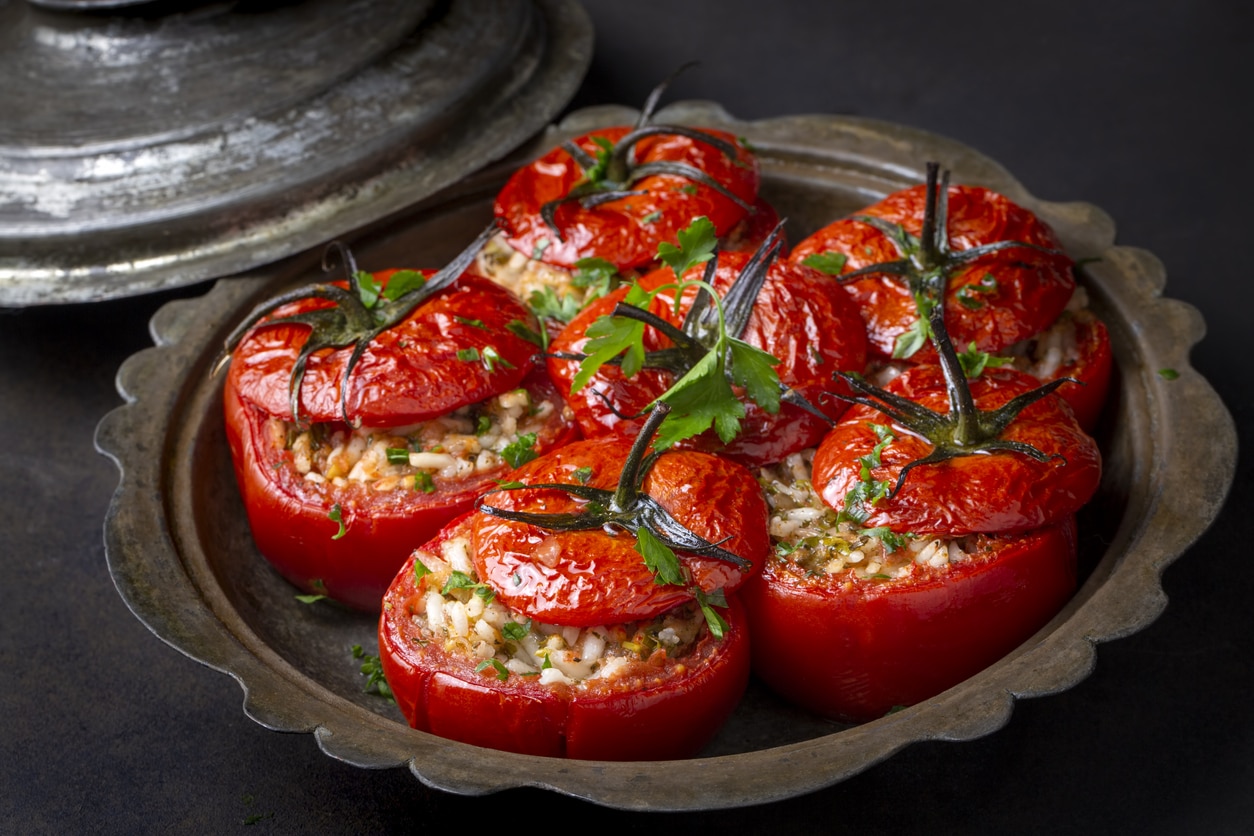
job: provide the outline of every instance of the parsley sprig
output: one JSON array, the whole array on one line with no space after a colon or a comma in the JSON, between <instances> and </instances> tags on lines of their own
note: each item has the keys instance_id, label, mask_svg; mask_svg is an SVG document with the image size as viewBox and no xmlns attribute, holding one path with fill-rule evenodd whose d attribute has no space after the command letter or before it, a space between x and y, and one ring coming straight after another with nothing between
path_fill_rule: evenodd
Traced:
<instances>
[{"instance_id":1,"label":"parsley sprig","mask_svg":"<svg viewBox=\"0 0 1254 836\"><path fill-rule=\"evenodd\" d=\"M778 226L744 267L722 299L712 285L718 262L713 225L706 217L699 217L678 235L678 245L660 245L658 256L674 270L678 281L646 291L634 283L611 314L598 318L587 330L588 340L572 385L572 394L590 383L603 365L616 364L627 378L646 368L664 369L674 374L674 382L650 407L665 403L671 408L670 416L659 432L655 443L660 450L712 428L725 445L738 436L746 408L735 386L767 413L777 413L783 398L795 403L802 399L782 384L775 368L780 360L741 339L770 267L783 245ZM674 294L676 313L687 290L696 289L695 299L678 327L648 310L657 295L668 290ZM652 327L670 340L671 346L655 351L645 350L645 327ZM706 263L701 280L682 279L691 268Z\"/></svg>"}]
</instances>

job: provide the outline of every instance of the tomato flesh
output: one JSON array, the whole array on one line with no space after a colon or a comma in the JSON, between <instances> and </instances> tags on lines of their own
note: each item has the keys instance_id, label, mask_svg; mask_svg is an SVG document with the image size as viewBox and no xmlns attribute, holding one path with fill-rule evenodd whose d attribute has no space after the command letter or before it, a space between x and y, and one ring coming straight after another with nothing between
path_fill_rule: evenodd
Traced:
<instances>
[{"instance_id":1,"label":"tomato flesh","mask_svg":"<svg viewBox=\"0 0 1254 836\"><path fill-rule=\"evenodd\" d=\"M723 614L729 627L720 641L706 631L690 652L678 658L652 657L642 667L651 672L576 683L543 684L538 677L509 673L503 680L491 666L477 671L479 657L448 649L436 635L424 629L410 614L421 611L424 582L413 575L414 560L426 553L437 553L445 539L467 529L465 521L448 528L405 563L385 597L379 628L380 660L402 714L412 727L460 742L530 755L598 760L658 760L690 757L698 753L731 714L745 688L749 673L749 641L742 607L732 595Z\"/></svg>"},{"instance_id":2,"label":"tomato flesh","mask_svg":"<svg viewBox=\"0 0 1254 836\"><path fill-rule=\"evenodd\" d=\"M1070 517L1059 525L1007 538L982 536L970 559L940 569L918 566L904 577L887 580L858 578L853 571L830 575L808 573L778 556L741 592L750 618L754 672L771 688L791 702L829 718L860 724L883 716L895 708L923 702L970 677L1018 647L1057 614L1074 591L1076 583L1075 519Z\"/></svg>"},{"instance_id":3,"label":"tomato flesh","mask_svg":"<svg viewBox=\"0 0 1254 836\"><path fill-rule=\"evenodd\" d=\"M346 383L343 375L353 348L322 349L309 357L300 395L301 419L314 422L342 421L341 386L346 386L346 415L353 424L368 427L393 427L422 422L517 387L530 370L537 346L507 330L515 320L534 330L538 326L532 314L508 291L481 277L465 273L454 285L423 303L404 321L378 335L367 347ZM306 325L262 323L243 339L232 355L228 377L243 399L271 415L292 420L289 392L292 368L309 331ZM288 316L328 305L323 300L307 299L280 308L273 316ZM388 270L376 275L382 287L396 271ZM492 347L499 361L484 361L486 348Z\"/></svg>"},{"instance_id":4,"label":"tomato flesh","mask_svg":"<svg viewBox=\"0 0 1254 836\"><path fill-rule=\"evenodd\" d=\"M294 467L292 452L275 443L273 418L245 401L229 382L224 391L226 430L238 484L255 543L260 553L291 583L308 593L323 594L356 609L375 611L398 566L416 546L433 536L444 524L472 508L476 499L509 473L508 465L456 480L433 479L431 492L414 489L373 490L369 485L350 481L344 485L310 481ZM552 417L536 440L539 451L564 444L574 436L574 427L562 417L560 399L547 378L538 373L529 378L530 389L553 404ZM338 505L343 529L329 514Z\"/></svg>"}]
</instances>

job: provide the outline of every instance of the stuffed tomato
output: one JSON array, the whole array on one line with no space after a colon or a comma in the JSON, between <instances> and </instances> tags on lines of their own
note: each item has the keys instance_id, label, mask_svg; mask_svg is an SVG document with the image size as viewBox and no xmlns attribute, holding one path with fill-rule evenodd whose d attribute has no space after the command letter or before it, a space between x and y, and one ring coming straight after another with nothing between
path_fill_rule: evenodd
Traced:
<instances>
[{"instance_id":1,"label":"stuffed tomato","mask_svg":"<svg viewBox=\"0 0 1254 836\"><path fill-rule=\"evenodd\" d=\"M929 171L929 183L897 192L849 217L831 223L799 243L790 258L830 273L853 297L867 323L873 365L883 381L910 363L935 364L937 357L928 337L927 314L920 306L941 305L950 335L959 351L984 354L991 365L1013 364L1044 383L1067 377L1076 382L1057 391L1073 407L1082 426L1090 431L1095 427L1107 394L1113 359L1105 326L1089 308L1086 291L1074 281L1074 263L1063 251L1053 231L1033 213L997 193L980 187L938 185L934 171ZM941 279L939 292L922 288L936 276Z\"/></svg>"},{"instance_id":2,"label":"stuffed tomato","mask_svg":"<svg viewBox=\"0 0 1254 836\"><path fill-rule=\"evenodd\" d=\"M576 627L544 623L509 607L480 584L472 559L469 520L462 520L417 552L401 571L385 596L379 631L380 658L387 681L407 722L414 728L465 743L531 755L599 760L650 760L692 757L711 739L739 702L749 676L749 642L742 609L734 597L728 597L721 639L712 636L701 609L691 601L649 618Z\"/></svg>"},{"instance_id":3,"label":"stuffed tomato","mask_svg":"<svg viewBox=\"0 0 1254 836\"><path fill-rule=\"evenodd\" d=\"M930 698L963 681L1014 650L1054 617L1074 592L1076 584L1075 518L1069 516L1058 524L1016 535L896 536L883 530L869 532L823 505L809 484L806 457L799 455L763 473L763 483L772 507L771 530L776 550L764 569L741 593L750 617L754 673L785 699L824 716L848 722L866 722Z\"/></svg>"},{"instance_id":4,"label":"stuffed tomato","mask_svg":"<svg viewBox=\"0 0 1254 836\"><path fill-rule=\"evenodd\" d=\"M630 445L616 437L576 442L519 468L514 482L480 500L479 511L445 530L400 574L386 596L380 627L380 648L385 674L404 715L414 727L466 742L532 754L593 759L663 759L694 755L713 735L738 703L749 672L748 637L734 592L766 561L766 506L752 474L736 464L704 453L647 451L665 411L663 407Z\"/></svg>"},{"instance_id":5,"label":"stuffed tomato","mask_svg":"<svg viewBox=\"0 0 1254 836\"><path fill-rule=\"evenodd\" d=\"M553 342L548 362L550 374L567 399L585 436L633 432L654 400L672 400L676 414L711 413L712 428L681 442L686 446L716 452L750 466L778 461L788 454L815 444L847 406L840 401L819 399L823 392L844 385L832 382L837 371L860 372L865 366L867 351L865 327L846 294L823 275L807 267L774 259L772 238L756 253L720 253L708 279L703 265L687 268L679 281L669 265L651 272L630 289L623 288L591 304ZM596 333L603 333L607 322L622 321L633 292L645 298L641 303L654 319L639 331L640 368L629 374L622 364L603 363L580 385L588 356L597 354ZM759 353L760 367L774 376L757 389L742 385L735 354L727 371L703 376L700 390L680 382L697 376L729 335ZM693 312L702 280L720 295L727 335L705 324ZM720 396L729 401L733 432L723 432L716 409ZM775 395L773 402L761 397L762 388ZM671 396L686 389L683 400Z\"/></svg>"},{"instance_id":6,"label":"stuffed tomato","mask_svg":"<svg viewBox=\"0 0 1254 836\"><path fill-rule=\"evenodd\" d=\"M653 92L636 125L605 127L566 142L514 173L496 198L495 214L502 231L486 244L476 264L479 271L517 293L555 328L560 328L588 303L656 264L658 244L675 242L678 232L697 216L707 216L730 248L752 250L769 234L777 219L774 209L758 196L759 174L756 158L738 138L721 131L654 123L651 117L666 83Z\"/></svg>"},{"instance_id":7,"label":"stuffed tomato","mask_svg":"<svg viewBox=\"0 0 1254 836\"><path fill-rule=\"evenodd\" d=\"M534 345L508 331L511 322L534 326L532 315L509 293L480 277L388 271L372 277L355 274L351 292L343 284L334 286L353 297L367 278L382 300L395 278L414 286L411 311L375 305L396 320L347 345L310 348L327 321L340 314L324 295L280 303L249 327L233 347L224 396L226 428L240 490L257 548L284 577L306 592L323 594L356 608L374 610L404 559L520 462L575 435L559 396L541 370L533 369Z\"/></svg>"}]
</instances>

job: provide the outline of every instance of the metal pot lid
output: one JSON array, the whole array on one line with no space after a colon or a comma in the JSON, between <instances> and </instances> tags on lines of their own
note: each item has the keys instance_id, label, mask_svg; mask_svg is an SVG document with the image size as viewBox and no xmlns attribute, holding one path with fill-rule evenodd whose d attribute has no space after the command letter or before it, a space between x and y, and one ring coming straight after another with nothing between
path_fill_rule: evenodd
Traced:
<instances>
[{"instance_id":1,"label":"metal pot lid","mask_svg":"<svg viewBox=\"0 0 1254 836\"><path fill-rule=\"evenodd\" d=\"M180 286L255 268L379 220L501 157L540 130L571 99L591 60L592 25L574 0L305 0L242 0L173 7L159 2L105 12L72 13L45 9L21 0L0 2L0 101L0 261L0 307L96 301Z\"/></svg>"}]
</instances>

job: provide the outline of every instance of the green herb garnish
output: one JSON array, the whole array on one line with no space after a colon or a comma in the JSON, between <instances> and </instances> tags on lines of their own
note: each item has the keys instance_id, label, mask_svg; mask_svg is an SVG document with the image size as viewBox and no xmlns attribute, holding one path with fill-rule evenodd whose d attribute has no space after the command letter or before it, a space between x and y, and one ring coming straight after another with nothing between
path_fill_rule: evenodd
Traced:
<instances>
[{"instance_id":1,"label":"green herb garnish","mask_svg":"<svg viewBox=\"0 0 1254 836\"><path fill-rule=\"evenodd\" d=\"M332 506L327 515L330 520L338 524L338 530L330 539L337 540L345 536L347 529L343 519L342 510L340 505L337 503Z\"/></svg>"}]
</instances>

